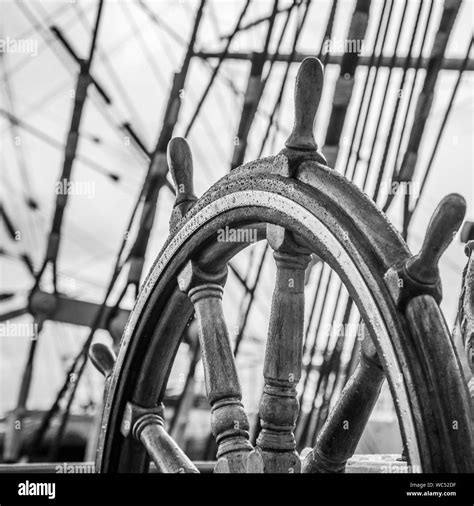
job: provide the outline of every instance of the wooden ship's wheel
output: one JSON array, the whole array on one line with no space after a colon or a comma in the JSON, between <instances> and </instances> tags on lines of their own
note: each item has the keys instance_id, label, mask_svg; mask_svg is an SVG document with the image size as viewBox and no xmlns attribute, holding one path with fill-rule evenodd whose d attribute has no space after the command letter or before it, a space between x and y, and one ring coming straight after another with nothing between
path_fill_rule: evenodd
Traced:
<instances>
[{"instance_id":1,"label":"wooden ship's wheel","mask_svg":"<svg viewBox=\"0 0 474 506\"><path fill-rule=\"evenodd\" d=\"M212 431L218 447L215 472L256 472L283 473L344 472L347 461L353 454L386 377L394 400L408 464L414 472L473 472L474 451L469 395L449 331L439 307L441 288L437 263L464 218L465 203L462 197L453 193L442 200L431 219L421 252L413 256L404 241L373 201L341 175L328 167L313 138L313 124L321 93L324 69L316 58L308 58L301 64L296 83L294 129L280 154L245 164L221 179L199 199L194 196L191 152L184 138L174 138L168 145L168 162L178 192L170 223L170 235L144 283L124 332L118 357L102 344L93 345L89 356L106 377L105 401L96 464L98 472L147 472L151 460L160 472L197 472L197 468L166 432L162 399L180 340L193 312L198 322L207 393L211 408ZM304 274L312 253L316 254L339 275L359 311L365 327L359 364L304 460L298 455L293 432L298 415L297 386L301 373L304 307ZM263 373L265 381L259 412L262 427L254 448L250 442L248 418L241 400L241 390L222 308L228 261L249 243L218 241L218 232L226 228L256 231L259 240L266 240L273 251L277 269Z\"/></svg>"}]
</instances>

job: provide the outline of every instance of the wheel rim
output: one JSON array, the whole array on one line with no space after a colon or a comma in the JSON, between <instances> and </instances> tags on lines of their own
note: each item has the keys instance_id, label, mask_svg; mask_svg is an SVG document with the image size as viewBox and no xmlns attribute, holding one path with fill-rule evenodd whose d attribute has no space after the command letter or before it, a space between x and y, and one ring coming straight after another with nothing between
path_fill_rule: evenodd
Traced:
<instances>
[{"instance_id":1,"label":"wheel rim","mask_svg":"<svg viewBox=\"0 0 474 506\"><path fill-rule=\"evenodd\" d=\"M257 218L263 222L284 223L286 227L298 234L311 238L312 249L332 265L344 281L362 314L371 334L379 336L382 361L388 374L391 390L395 397L402 433L408 452L409 463L416 469L421 469L421 459L415 422L412 415L413 405L409 398L406 386L403 380L402 369L388 331L390 326L393 338L404 331L396 323L393 315L394 309L387 305L382 312L373 293L378 290L383 300L387 300L381 282L383 270L372 274L362 258L363 250L349 231L340 225L340 237L336 237L316 215L318 211L298 203L302 201L308 204L308 187L296 184L290 192L300 192L292 198L280 194L286 189L278 185L278 181L267 176L258 181L263 187L276 186L280 192L265 190L232 191L228 196L215 199L197 209L168 242L145 283L126 330L118 360L118 370L123 373L113 375L107 397L98 454L98 468L105 471L124 469L114 461L111 441L117 434L120 406L120 398L124 399L124 392L132 392L130 374L122 374L129 369L126 364L132 336L140 335L139 321L146 320L145 306L150 303L150 297L162 280L163 274L173 263L181 265L178 254L188 247L187 255L193 255L205 239L198 233L206 223L209 238L225 223L230 225L255 222ZM134 392L131 397L141 405L148 403L158 391L162 391L167 375L163 375L150 391ZM185 296L174 293L175 300L181 307L181 316L191 313L192 309ZM146 462L143 452L138 449L128 448L124 453L135 461ZM168 355L158 367L169 372L174 352ZM402 242L392 247L402 257L408 257L408 253ZM181 335L177 328L179 336L169 340L175 344L168 349L175 351ZM361 272L356 265L356 257L360 266L365 264L366 272ZM234 187L242 186L243 181L232 182ZM146 376L147 367L143 367L141 377ZM231 216L233 212L238 214L233 222ZM324 215L324 209L319 206L319 213ZM371 286L370 290L367 283L371 275ZM196 246L188 246L194 239ZM169 287L160 291L169 293ZM288 194L288 181L284 182ZM315 206L314 193L311 200Z\"/></svg>"}]
</instances>

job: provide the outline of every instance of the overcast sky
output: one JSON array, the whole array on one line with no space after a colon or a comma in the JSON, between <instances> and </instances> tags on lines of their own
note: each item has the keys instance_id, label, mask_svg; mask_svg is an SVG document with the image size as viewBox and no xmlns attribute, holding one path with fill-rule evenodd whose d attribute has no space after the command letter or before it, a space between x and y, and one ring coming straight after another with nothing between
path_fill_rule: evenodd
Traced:
<instances>
[{"instance_id":1,"label":"overcast sky","mask_svg":"<svg viewBox=\"0 0 474 506\"><path fill-rule=\"evenodd\" d=\"M60 289L70 295L87 300L101 301L116 254L148 164L110 123L131 122L151 151L157 138L173 72L180 69L184 48L179 39L188 40L198 1L147 0L146 4L173 33L157 27L138 3L106 0L92 73L112 97L112 106L104 106L96 91L91 88L83 119L78 153L122 178L117 185L83 162L75 161L72 179L90 185L87 195L71 195L65 217L59 261ZM17 54L12 49L3 55L1 83L5 85L5 69L12 95L14 112L19 118L59 142L65 142L72 109L77 66L46 29L53 24L60 27L80 55L85 58L90 42L90 29L95 17L97 2L92 0L27 2L0 1L0 39L7 41L31 41L30 52ZM38 267L43 257L54 204L54 186L62 165L63 153L30 134L21 130L21 149L12 142L7 121L0 117L1 197L23 239L15 244L9 240L4 226L0 227L1 243L10 254L28 251ZM449 192L460 192L468 202L467 218L474 222L473 141L473 72L463 77L427 186L411 228L409 247L417 252L430 215L439 200ZM232 61L224 63L222 77L217 80L188 139L194 152L196 189L198 196L228 171L242 107L242 97L236 97L227 83L230 79L237 90L245 91L250 62ZM223 45L218 36L231 32L244 1L209 1L198 37L197 47L204 50L221 50ZM450 326L454 320L465 257L457 238L440 262L445 296L443 306ZM458 72L444 71L440 74L433 106L419 154L419 168L426 166ZM192 61L175 135L182 135L211 72L201 60ZM298 46L300 53L317 54L331 5L328 0L315 0ZM447 57L463 58L472 33L473 1L463 2L447 50ZM32 282L29 274L17 260L2 255L0 261L2 290L27 294ZM160 193L156 222L149 246L146 269L151 265L168 233L168 221L173 199L166 189ZM263 340L267 331L261 319L268 314L274 271L270 263L266 268L249 328ZM4 342L0 358L2 379L8 377L6 404L11 405L21 362L18 342ZM316 128L316 139L323 144L338 67L333 65L326 67L324 91ZM61 355L70 356L84 330L54 324L47 326L45 342L52 342L54 333L62 336L55 345ZM281 108L282 133L276 136L275 152L281 148L293 122L292 93L297 65L293 65ZM266 24L237 36L231 51L260 51L263 47ZM343 40L356 1L339 1L333 39ZM286 64L278 63L261 103L261 111L271 112ZM265 116L260 113L253 124L246 160L256 158L266 126ZM61 381L62 364L46 359L34 373L52 385ZM419 1L410 1L406 25L396 52L401 56L406 54ZM231 278L225 298L225 309L230 321L235 321L241 291ZM373 2L363 55L370 55L382 2ZM393 22L390 27L385 54L393 53L403 1L396 0ZM271 1L253 1L244 22L270 13ZM292 18L280 51L290 53L296 20ZM397 228L401 223L401 204L396 200L389 213ZM377 122L376 116L370 117L367 145L363 145L362 156L369 156L371 134ZM25 193L37 199L40 209L33 214L24 203ZM402 71L396 71L389 96L393 102ZM432 14L438 21L444 3L437 0ZM355 93L359 92L365 69L358 69ZM24 155L27 181L18 162L19 148ZM345 123L347 128L356 121L354 104ZM244 272L249 256L244 253L236 262ZM430 53L434 31L429 31L425 55ZM3 85L0 108L9 109ZM384 84L378 87L373 100L380 103ZM50 348L43 346L39 356L50 357ZM278 34L282 25L283 14L275 27ZM32 19L43 28L32 30ZM419 49L420 37L415 40L415 55ZM388 123L379 134L383 141ZM381 72L381 84L386 78L387 70ZM382 142L375 153L381 157ZM427 16L428 1L421 16ZM43 396L41 403L47 405L49 400ZM282 8L290 2L280 1Z\"/></svg>"}]
</instances>

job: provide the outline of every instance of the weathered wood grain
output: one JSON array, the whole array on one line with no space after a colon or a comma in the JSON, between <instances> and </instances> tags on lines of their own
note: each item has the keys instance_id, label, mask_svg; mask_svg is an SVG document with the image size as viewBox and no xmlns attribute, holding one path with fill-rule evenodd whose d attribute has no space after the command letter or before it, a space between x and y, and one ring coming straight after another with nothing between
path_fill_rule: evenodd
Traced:
<instances>
[{"instance_id":1,"label":"weathered wood grain","mask_svg":"<svg viewBox=\"0 0 474 506\"><path fill-rule=\"evenodd\" d=\"M123 436L127 438L131 437L137 441L140 441L146 449L149 456L157 468L158 472L165 473L195 473L199 472L195 466L167 432L164 425L164 406L160 405L154 408L143 408L129 402L127 404L122 423L121 431Z\"/></svg>"},{"instance_id":2,"label":"weathered wood grain","mask_svg":"<svg viewBox=\"0 0 474 506\"><path fill-rule=\"evenodd\" d=\"M305 458L302 472L307 473L345 472L348 459L352 457L379 395L384 379L384 373L370 336L366 334L362 343L359 364L344 389L336 405L319 433L315 447Z\"/></svg>"},{"instance_id":3,"label":"weathered wood grain","mask_svg":"<svg viewBox=\"0 0 474 506\"><path fill-rule=\"evenodd\" d=\"M288 231L276 225L269 225L267 231L268 242L273 249L277 268L276 281L273 296L264 367L265 384L259 411L262 429L257 441L257 450L263 459L264 471L268 473L285 473L300 472L301 468L293 432L300 407L296 395L296 387L301 375L304 314L304 284L305 270L310 260L310 252L297 244Z\"/></svg>"},{"instance_id":4,"label":"weathered wood grain","mask_svg":"<svg viewBox=\"0 0 474 506\"><path fill-rule=\"evenodd\" d=\"M205 375L206 390L211 407L211 426L218 445L216 472L226 472L241 473L246 472L248 452L253 449L249 441L249 423L241 401L242 395L230 342L229 335L223 312L222 303L223 286L227 275L227 270L214 273L205 272L190 260L178 277L179 288L187 294L194 305L197 321Z\"/></svg>"},{"instance_id":5,"label":"weathered wood grain","mask_svg":"<svg viewBox=\"0 0 474 506\"><path fill-rule=\"evenodd\" d=\"M189 145L185 139L180 137L174 137L169 142L167 148L167 157L168 165L174 184L176 192L176 196L174 205L170 220L170 229L172 229L193 205L197 198L194 192L193 173L193 162L191 150Z\"/></svg>"},{"instance_id":6,"label":"weathered wood grain","mask_svg":"<svg viewBox=\"0 0 474 506\"><path fill-rule=\"evenodd\" d=\"M404 309L409 300L419 295L429 294L439 303L442 298L442 289L438 266L439 259L452 241L455 234L461 226L466 210L466 203L464 198L460 195L453 193L443 198L434 211L427 228L420 252L407 260L391 267L385 275L385 280L394 300L400 308Z\"/></svg>"}]
</instances>

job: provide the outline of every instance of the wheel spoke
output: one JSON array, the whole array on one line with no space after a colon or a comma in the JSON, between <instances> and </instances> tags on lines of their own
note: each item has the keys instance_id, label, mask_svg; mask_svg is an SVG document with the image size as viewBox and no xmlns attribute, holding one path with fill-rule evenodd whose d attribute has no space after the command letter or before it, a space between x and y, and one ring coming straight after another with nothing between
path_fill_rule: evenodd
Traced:
<instances>
[{"instance_id":1,"label":"wheel spoke","mask_svg":"<svg viewBox=\"0 0 474 506\"><path fill-rule=\"evenodd\" d=\"M227 326L225 322L222 305L223 286L227 275L227 269L216 274L205 272L190 260L178 277L179 288L187 293L194 306L199 328L199 337L202 353L207 394L211 407L211 419L212 431L218 445L216 472L246 472L248 454L252 449L249 439L249 423L241 401L242 395L230 342Z\"/></svg>"},{"instance_id":2,"label":"wheel spoke","mask_svg":"<svg viewBox=\"0 0 474 506\"><path fill-rule=\"evenodd\" d=\"M267 234L268 242L273 249L277 268L276 283L273 297L264 368L265 385L260 405L260 415L262 430L257 440L257 448L255 452L261 455L265 472L300 472L301 466L296 449L296 441L293 433L299 409L296 393L296 387L301 375L302 346L304 317L304 281L305 271L310 259L310 252L296 243L289 232L278 226L269 225Z\"/></svg>"},{"instance_id":3,"label":"wheel spoke","mask_svg":"<svg viewBox=\"0 0 474 506\"><path fill-rule=\"evenodd\" d=\"M142 443L151 459L160 473L199 473L198 469L184 453L171 436L166 431L164 425L164 409L163 405L153 408L147 409L128 402L122 422L121 431L123 436L127 437L131 437Z\"/></svg>"},{"instance_id":4,"label":"wheel spoke","mask_svg":"<svg viewBox=\"0 0 474 506\"><path fill-rule=\"evenodd\" d=\"M344 472L348 459L352 457L379 395L384 378L384 373L373 344L368 334L366 334L361 347L360 362L343 391L337 403L321 430L315 446L305 459L302 472L307 473Z\"/></svg>"}]
</instances>

